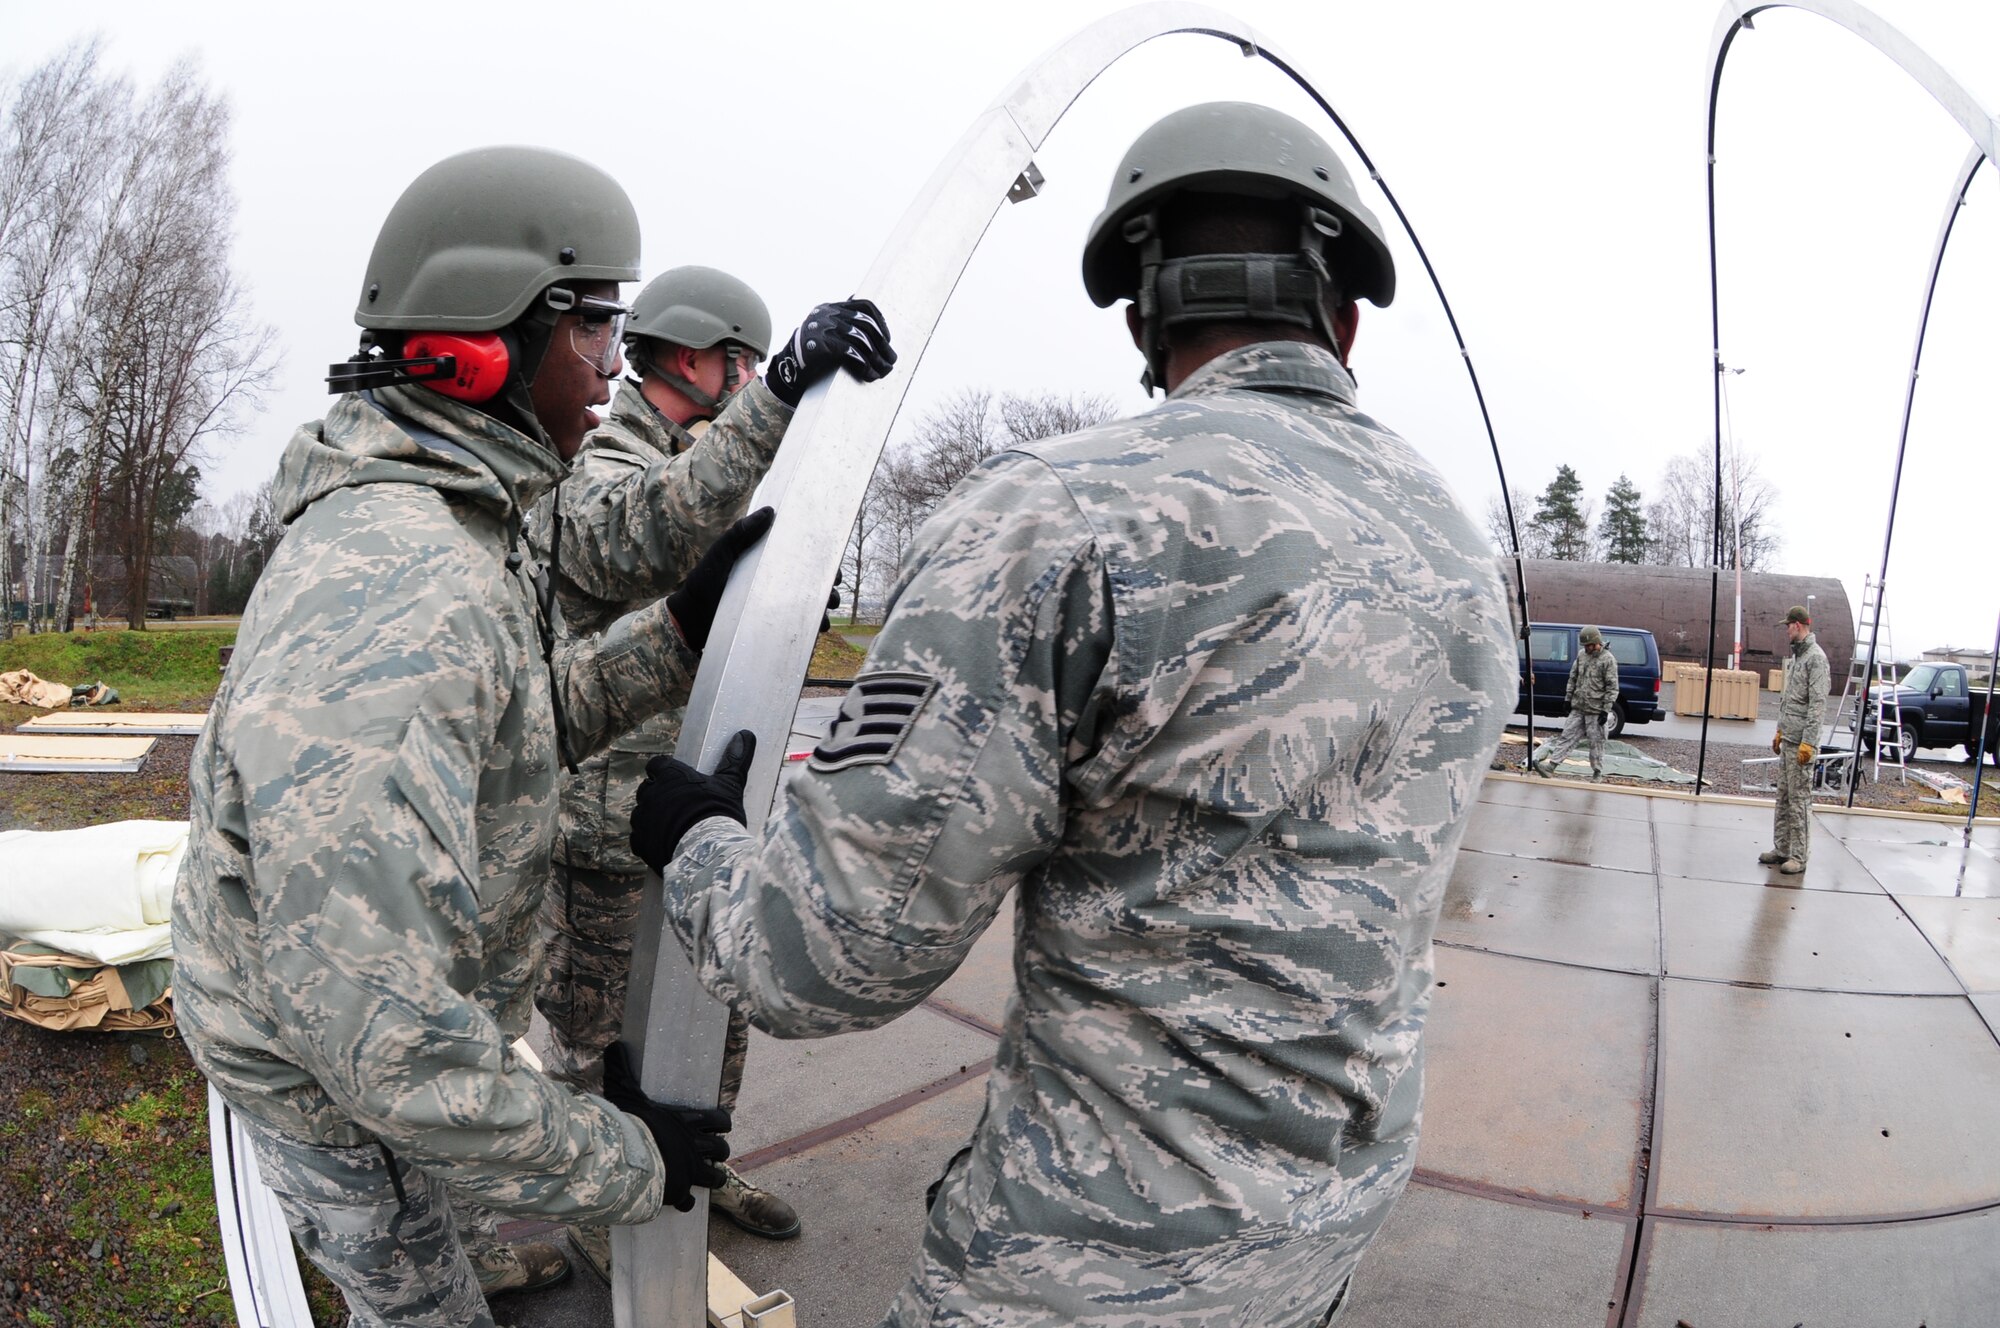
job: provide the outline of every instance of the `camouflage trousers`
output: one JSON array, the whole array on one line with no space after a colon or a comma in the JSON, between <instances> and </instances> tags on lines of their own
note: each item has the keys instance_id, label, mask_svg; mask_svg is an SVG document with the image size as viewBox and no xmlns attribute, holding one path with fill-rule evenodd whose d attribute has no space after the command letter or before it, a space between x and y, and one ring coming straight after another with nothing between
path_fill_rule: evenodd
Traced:
<instances>
[{"instance_id":1,"label":"camouflage trousers","mask_svg":"<svg viewBox=\"0 0 2000 1328\"><path fill-rule=\"evenodd\" d=\"M1565 725L1558 736L1538 750L1532 759L1553 766L1560 763L1582 740L1587 740L1590 765L1593 772L1602 772L1605 749L1605 716L1601 714L1589 714L1573 708Z\"/></svg>"},{"instance_id":2,"label":"camouflage trousers","mask_svg":"<svg viewBox=\"0 0 2000 1328\"><path fill-rule=\"evenodd\" d=\"M1777 788L1774 816L1774 850L1803 865L1807 862L1811 842L1812 766L1799 764L1796 759L1797 743L1786 742L1778 761Z\"/></svg>"},{"instance_id":3,"label":"camouflage trousers","mask_svg":"<svg viewBox=\"0 0 2000 1328\"><path fill-rule=\"evenodd\" d=\"M375 1145L325 1148L292 1139L238 1113L252 1143L261 1177L274 1193L300 1250L339 1288L348 1306L350 1328L493 1328L494 1322L478 1284L474 1260L487 1248L499 1248L498 1215L478 1205L450 1197L442 1182Z\"/></svg>"},{"instance_id":4,"label":"camouflage trousers","mask_svg":"<svg viewBox=\"0 0 2000 1328\"><path fill-rule=\"evenodd\" d=\"M617 1039L622 1025L634 938L646 873L615 873L558 861L552 864L552 877L540 911L546 959L534 1002L551 1032L545 1066L548 1075L584 1092L601 1092L604 1051ZM749 1042L748 1020L732 1008L727 1028L718 1105L733 1110L743 1077Z\"/></svg>"}]
</instances>

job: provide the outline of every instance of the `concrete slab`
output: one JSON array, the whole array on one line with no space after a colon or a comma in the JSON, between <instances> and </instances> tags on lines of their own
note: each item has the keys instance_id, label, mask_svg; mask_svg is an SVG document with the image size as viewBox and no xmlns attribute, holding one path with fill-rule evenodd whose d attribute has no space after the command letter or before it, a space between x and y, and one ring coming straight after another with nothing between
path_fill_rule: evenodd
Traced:
<instances>
[{"instance_id":1,"label":"concrete slab","mask_svg":"<svg viewBox=\"0 0 2000 1328\"><path fill-rule=\"evenodd\" d=\"M1636 821L1570 812L1537 812L1482 803L1476 805L1462 846L1478 851L1637 872L1652 871L1651 826Z\"/></svg>"},{"instance_id":2,"label":"concrete slab","mask_svg":"<svg viewBox=\"0 0 2000 1328\"><path fill-rule=\"evenodd\" d=\"M1748 803L1702 799L1649 799L1651 818L1656 826L1696 826L1715 829L1761 831L1767 830L1772 822L1772 805L1768 803Z\"/></svg>"},{"instance_id":3,"label":"concrete slab","mask_svg":"<svg viewBox=\"0 0 2000 1328\"><path fill-rule=\"evenodd\" d=\"M1666 972L1675 977L1835 991L1961 995L1961 985L1927 940L1894 901L1885 896L1756 887L1733 883L1666 878L1661 881L1661 910L1665 936Z\"/></svg>"},{"instance_id":4,"label":"concrete slab","mask_svg":"<svg viewBox=\"0 0 2000 1328\"><path fill-rule=\"evenodd\" d=\"M931 1003L968 1016L997 1028L1002 1025L1006 1004L1015 991L1013 952L1015 917L1014 897L1010 894L957 971L932 996Z\"/></svg>"},{"instance_id":5,"label":"concrete slab","mask_svg":"<svg viewBox=\"0 0 2000 1328\"><path fill-rule=\"evenodd\" d=\"M1781 887L1796 890L1826 890L1881 895L1884 888L1857 858L1830 833L1816 833L1806 874L1790 878L1757 861L1758 855L1771 847L1772 837L1768 821L1756 830L1737 830L1714 827L1657 825L1656 829L1661 877L1679 877Z\"/></svg>"},{"instance_id":6,"label":"concrete slab","mask_svg":"<svg viewBox=\"0 0 2000 1328\"><path fill-rule=\"evenodd\" d=\"M745 1235L725 1221L712 1221L710 1247L742 1279L760 1292L783 1288L798 1301L801 1328L875 1324L907 1277L924 1228L924 1192L954 1153L968 1141L984 1100L985 1080L981 1076L907 1110L793 1156L753 1169L758 1182L788 1194L811 1196L803 1211L803 1233L793 1241L771 1242Z\"/></svg>"},{"instance_id":7,"label":"concrete slab","mask_svg":"<svg viewBox=\"0 0 2000 1328\"><path fill-rule=\"evenodd\" d=\"M1631 1205L1649 1077L1648 1054L1654 1020L1652 979L1468 951L1437 950L1438 985L1428 1022L1425 1112L1418 1164L1427 1173L1500 1189L1606 1208Z\"/></svg>"},{"instance_id":8,"label":"concrete slab","mask_svg":"<svg viewBox=\"0 0 2000 1328\"><path fill-rule=\"evenodd\" d=\"M1916 844L1956 844L1963 841L1962 825L1930 820L1920 820L1822 811L1815 816L1820 824L1845 841Z\"/></svg>"},{"instance_id":9,"label":"concrete slab","mask_svg":"<svg viewBox=\"0 0 2000 1328\"><path fill-rule=\"evenodd\" d=\"M1635 795L1602 796L1607 791L1577 788L1537 779L1532 781L1498 778L1489 775L1482 785L1479 801L1497 805L1522 807L1545 811L1565 811L1630 820L1647 820L1649 799Z\"/></svg>"},{"instance_id":10,"label":"concrete slab","mask_svg":"<svg viewBox=\"0 0 2000 1328\"><path fill-rule=\"evenodd\" d=\"M1679 1325L1927 1325L1931 1328L1992 1323L2000 1295L2000 1212L1990 1211L1933 1220L1859 1227L1744 1226L1668 1221L1650 1222L1627 1320L1640 1328L1675 1328Z\"/></svg>"},{"instance_id":11,"label":"concrete slab","mask_svg":"<svg viewBox=\"0 0 2000 1328\"><path fill-rule=\"evenodd\" d=\"M1654 876L1466 851L1460 851L1435 935L1440 942L1493 952L1645 974L1657 973L1659 961L1658 911Z\"/></svg>"},{"instance_id":12,"label":"concrete slab","mask_svg":"<svg viewBox=\"0 0 2000 1328\"><path fill-rule=\"evenodd\" d=\"M2000 897L2000 860L1981 846L1870 843L1858 841L1849 844L1850 850L1892 894L1956 895L1987 898Z\"/></svg>"},{"instance_id":13,"label":"concrete slab","mask_svg":"<svg viewBox=\"0 0 2000 1328\"><path fill-rule=\"evenodd\" d=\"M994 1038L921 1006L881 1029L817 1040L790 1042L776 1040L754 1029L731 1136L732 1152L740 1156L824 1126L990 1058L995 1048Z\"/></svg>"},{"instance_id":14,"label":"concrete slab","mask_svg":"<svg viewBox=\"0 0 2000 1328\"><path fill-rule=\"evenodd\" d=\"M1355 1278L1353 1305L1341 1319L1341 1328L1488 1328L1502 1324L1554 1328L1603 1328L1607 1306L1619 1300L1625 1268L1624 1249L1630 1221L1509 1203L1419 1184L1410 1185L1362 1260Z\"/></svg>"},{"instance_id":15,"label":"concrete slab","mask_svg":"<svg viewBox=\"0 0 2000 1328\"><path fill-rule=\"evenodd\" d=\"M1996 1038L2000 1040L2000 995L1984 994L1971 997L1973 1003Z\"/></svg>"},{"instance_id":16,"label":"concrete slab","mask_svg":"<svg viewBox=\"0 0 2000 1328\"><path fill-rule=\"evenodd\" d=\"M1941 953L1968 990L1977 993L2000 993L2000 900L1910 895L1899 897L1898 902L1933 946Z\"/></svg>"},{"instance_id":17,"label":"concrete slab","mask_svg":"<svg viewBox=\"0 0 2000 1328\"><path fill-rule=\"evenodd\" d=\"M1659 1087L1654 1120L1651 1210L1749 1217L1869 1219L1920 1214L2000 1202L2000 1132L1989 1107L2000 1098L2000 1048L1966 998L1865 995L1771 990L1669 979L1662 983Z\"/></svg>"}]
</instances>

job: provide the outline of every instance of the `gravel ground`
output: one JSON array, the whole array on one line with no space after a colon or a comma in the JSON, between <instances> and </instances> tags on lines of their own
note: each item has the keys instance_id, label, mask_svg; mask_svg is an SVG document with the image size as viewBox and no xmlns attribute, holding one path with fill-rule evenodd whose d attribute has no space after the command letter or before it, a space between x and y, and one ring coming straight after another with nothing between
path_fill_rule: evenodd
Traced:
<instances>
[{"instance_id":1,"label":"gravel ground","mask_svg":"<svg viewBox=\"0 0 2000 1328\"><path fill-rule=\"evenodd\" d=\"M203 1082L178 1040L127 1034L54 1033L9 1019L0 1024L0 1201L0 1322L55 1326L232 1325L235 1321L216 1233Z\"/></svg>"},{"instance_id":2,"label":"gravel ground","mask_svg":"<svg viewBox=\"0 0 2000 1328\"><path fill-rule=\"evenodd\" d=\"M1868 775L1869 764L1864 762L1864 778L1855 800L1855 807L1901 810L1962 820L1966 810L1924 801L1939 797L1936 791L1917 782L1900 780L1888 771L1879 784ZM1770 799L1773 795L1763 790L1744 791L1746 757L1766 755L1766 750L1710 741L1703 776L1703 793ZM1644 727L1633 727L1623 738L1643 754L1691 774L1696 770L1700 744L1694 740L1646 737ZM1910 766L1971 782L1975 773L1969 758L1961 760L1918 760ZM1981 790L1981 816L2000 816L2000 774L1989 769ZM1504 744L1492 768L1518 771L1525 751L1519 743ZM1747 767L1748 783L1768 783L1774 778L1771 766ZM1655 785L1636 780L1609 777L1606 783L1636 787L1677 787L1692 792L1692 786ZM1554 731L1537 720L1536 741L1547 741ZM1525 733L1517 727L1509 732Z\"/></svg>"}]
</instances>

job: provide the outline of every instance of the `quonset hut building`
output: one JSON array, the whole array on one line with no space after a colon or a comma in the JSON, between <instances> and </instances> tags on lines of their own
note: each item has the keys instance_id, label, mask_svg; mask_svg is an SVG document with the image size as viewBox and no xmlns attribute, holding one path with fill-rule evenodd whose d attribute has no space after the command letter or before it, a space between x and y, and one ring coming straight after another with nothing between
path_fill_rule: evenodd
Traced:
<instances>
[{"instance_id":1,"label":"quonset hut building","mask_svg":"<svg viewBox=\"0 0 2000 1328\"><path fill-rule=\"evenodd\" d=\"M1539 559L1525 561L1530 610L1534 621L1642 628L1654 634L1663 661L1706 659L1711 577L1707 569ZM1817 639L1827 655L1837 694L1856 650L1854 615L1845 589L1838 579L1744 571L1742 584L1744 649L1742 667L1760 672L1780 667L1790 653L1782 618L1793 604L1811 606ZM1716 599L1715 655L1718 665L1726 664L1733 630L1734 572L1723 571ZM1500 559L1511 598L1514 591L1512 558Z\"/></svg>"}]
</instances>

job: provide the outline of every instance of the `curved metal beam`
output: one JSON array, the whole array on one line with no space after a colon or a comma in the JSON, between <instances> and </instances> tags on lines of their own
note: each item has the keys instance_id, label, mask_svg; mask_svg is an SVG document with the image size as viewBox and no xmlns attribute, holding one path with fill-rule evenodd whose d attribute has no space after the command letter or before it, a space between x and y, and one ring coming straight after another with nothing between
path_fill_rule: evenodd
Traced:
<instances>
[{"instance_id":1,"label":"curved metal beam","mask_svg":"<svg viewBox=\"0 0 2000 1328\"><path fill-rule=\"evenodd\" d=\"M286 1221L270 1189L262 1183L250 1145L231 1108L212 1085L208 1088L209 1132L221 1242L237 1321L243 1328L312 1328L312 1319Z\"/></svg>"},{"instance_id":2,"label":"curved metal beam","mask_svg":"<svg viewBox=\"0 0 2000 1328\"><path fill-rule=\"evenodd\" d=\"M1159 3L1122 10L1078 32L1032 65L973 124L920 192L857 289L878 303L894 331L901 371L870 386L839 375L807 394L755 502L776 504L780 517L762 544L740 563L720 607L690 701L676 755L708 768L734 731L752 728L760 741L745 794L754 829L775 797L789 729L832 577L876 462L945 305L991 220L1055 124L1096 77L1131 50L1158 37L1181 33L1215 36L1279 68L1326 112L1385 194L1422 260L1471 376L1497 467L1499 451L1470 357L1434 269L1401 207L1351 131L1300 68L1241 20L1199 4ZM665 938L658 894L650 891L637 933L625 1028L646 1091L667 1100L713 1102L720 1071L723 1009L700 990L676 942ZM619 1324L698 1322L704 1303L706 1194L693 1211L614 1231L614 1294ZM1516 574L1526 623L1526 586L1516 539ZM811 496L808 502L784 502L793 490Z\"/></svg>"},{"instance_id":3,"label":"curved metal beam","mask_svg":"<svg viewBox=\"0 0 2000 1328\"><path fill-rule=\"evenodd\" d=\"M1714 490L1712 526L1711 607L1708 631L1707 675L1712 688L1722 539L1722 373L1715 207L1716 132L1721 79L1728 54L1740 31L1754 30L1753 17L1770 9L1794 9L1814 14L1851 32L1892 61L1937 101L1971 138L1975 157L2000 160L2000 121L1981 107L1965 86L1925 51L1870 10L1852 0L1771 0L1767 3L1730 0L1720 10L1711 36L1706 110L1707 188L1714 413ZM1923 320L1926 325L1950 223L1979 162L1968 157L1962 183L1942 228L1925 296ZM1904 448L1899 440L1881 570L1886 575ZM1705 694L1695 791L1698 796L1703 788L1710 707ZM1876 629L1871 635L1869 665L1871 672L1884 597L1878 582ZM1915 382L1914 363L1909 395L1905 405L1902 438L1906 440ZM1921 357L1923 326L1919 326L1916 356ZM1850 780L1848 803L1851 807L1856 783Z\"/></svg>"},{"instance_id":4,"label":"curved metal beam","mask_svg":"<svg viewBox=\"0 0 2000 1328\"><path fill-rule=\"evenodd\" d=\"M1927 331L1944 257L1958 216L1980 167L1990 159L1977 145L1969 150L1958 174L1940 224L1926 285L1921 313L1915 337L1895 457L1881 563L1878 576L1876 609L1869 637L1867 661L1863 675L1873 685L1882 621L1883 588L1888 570L1905 455ZM1858 751L1851 763L1846 804L1851 809L1858 787L1859 757ZM1858 714L1856 732L1860 732L1860 718ZM1866 692L1861 703L1865 711Z\"/></svg>"}]
</instances>

